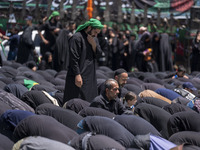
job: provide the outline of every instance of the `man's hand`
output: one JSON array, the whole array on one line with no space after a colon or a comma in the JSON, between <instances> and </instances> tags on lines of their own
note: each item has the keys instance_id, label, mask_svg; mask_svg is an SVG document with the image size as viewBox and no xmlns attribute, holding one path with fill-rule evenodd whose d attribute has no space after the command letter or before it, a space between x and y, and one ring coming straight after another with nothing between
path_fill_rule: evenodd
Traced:
<instances>
[{"instance_id":1,"label":"man's hand","mask_svg":"<svg viewBox=\"0 0 200 150\"><path fill-rule=\"evenodd\" d=\"M89 43L92 47L93 51L96 52L96 42L92 36L88 34L87 39Z\"/></svg>"},{"instance_id":2,"label":"man's hand","mask_svg":"<svg viewBox=\"0 0 200 150\"><path fill-rule=\"evenodd\" d=\"M54 35L55 34L59 32L60 30L60 28L55 28L57 29L54 29L53 33L54 31Z\"/></svg>"},{"instance_id":3,"label":"man's hand","mask_svg":"<svg viewBox=\"0 0 200 150\"><path fill-rule=\"evenodd\" d=\"M81 88L83 83L81 75L79 74L80 75L76 75L75 78L75 85L80 88Z\"/></svg>"},{"instance_id":4,"label":"man's hand","mask_svg":"<svg viewBox=\"0 0 200 150\"><path fill-rule=\"evenodd\" d=\"M46 44L45 45L49 44L49 41L45 39L42 41Z\"/></svg>"}]
</instances>

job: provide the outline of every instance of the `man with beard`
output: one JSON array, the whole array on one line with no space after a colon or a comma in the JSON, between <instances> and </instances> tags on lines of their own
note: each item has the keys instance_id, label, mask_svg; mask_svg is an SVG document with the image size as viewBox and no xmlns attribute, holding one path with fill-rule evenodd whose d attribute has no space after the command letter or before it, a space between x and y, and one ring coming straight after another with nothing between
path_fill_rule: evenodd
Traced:
<instances>
[{"instance_id":1,"label":"man with beard","mask_svg":"<svg viewBox=\"0 0 200 150\"><path fill-rule=\"evenodd\" d=\"M118 98L120 98L120 99L124 97L128 92L124 87L127 82L128 78L128 74L127 71L121 68L119 69L118 69L115 71L114 78L118 83L119 87L119 91Z\"/></svg>"},{"instance_id":2,"label":"man with beard","mask_svg":"<svg viewBox=\"0 0 200 150\"><path fill-rule=\"evenodd\" d=\"M99 20L91 18L91 19L84 24L79 26L77 29L75 34L70 38L69 43L69 51L70 55L69 60L69 65L68 72L66 77L66 81L64 95L63 101L65 102L71 99L76 98L80 98L89 102L91 102L97 95L97 85L96 76L95 61L96 55L101 53L102 52L100 47L98 43L97 36L100 32L103 27L103 26Z\"/></svg>"},{"instance_id":3,"label":"man with beard","mask_svg":"<svg viewBox=\"0 0 200 150\"><path fill-rule=\"evenodd\" d=\"M95 98L92 102L91 101L90 107L96 107L104 109L114 113L117 115L120 115L124 113L125 112L125 108L122 103L118 98L119 90L119 86L116 80L112 79L108 79L107 81L106 79L104 86L105 84L105 89L103 93Z\"/></svg>"}]
</instances>

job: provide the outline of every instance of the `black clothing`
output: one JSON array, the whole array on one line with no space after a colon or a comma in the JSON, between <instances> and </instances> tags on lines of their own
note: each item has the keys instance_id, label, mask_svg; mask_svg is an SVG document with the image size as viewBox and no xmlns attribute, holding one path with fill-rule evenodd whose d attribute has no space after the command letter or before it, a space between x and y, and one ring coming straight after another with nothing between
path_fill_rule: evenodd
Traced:
<instances>
[{"instance_id":1,"label":"black clothing","mask_svg":"<svg viewBox=\"0 0 200 150\"><path fill-rule=\"evenodd\" d=\"M159 131L164 138L168 138L168 134L167 123L169 119L171 116L171 114L170 114L164 110L156 106L149 104L145 103L142 103L138 104L135 108L135 113L149 122Z\"/></svg>"},{"instance_id":2,"label":"black clothing","mask_svg":"<svg viewBox=\"0 0 200 150\"><path fill-rule=\"evenodd\" d=\"M68 38L68 34L67 30L64 29L60 31L58 37L57 36L56 41L55 48L53 58L53 69L57 70L55 71L67 70L69 65L69 49Z\"/></svg>"},{"instance_id":3,"label":"black clothing","mask_svg":"<svg viewBox=\"0 0 200 150\"><path fill-rule=\"evenodd\" d=\"M48 116L40 115L33 115L35 116L31 116L21 121L15 129L13 134L17 141L18 140L30 136L40 136L44 137L58 141L62 142L66 144L74 137L77 136L77 133L71 129L63 125L57 121L53 118Z\"/></svg>"},{"instance_id":4,"label":"black clothing","mask_svg":"<svg viewBox=\"0 0 200 150\"><path fill-rule=\"evenodd\" d=\"M19 46L17 56L17 62L23 64L27 62L27 61L34 60L34 51L35 47L34 42L32 39L32 31L36 29L36 26L32 25L33 26L29 26L25 27L25 28L22 35L21 34L20 39Z\"/></svg>"},{"instance_id":5,"label":"black clothing","mask_svg":"<svg viewBox=\"0 0 200 150\"><path fill-rule=\"evenodd\" d=\"M76 99L72 99L65 103L63 107L67 109L73 110L74 112L79 113L83 108L88 107L89 107L90 103L81 99L75 98Z\"/></svg>"},{"instance_id":6,"label":"black clothing","mask_svg":"<svg viewBox=\"0 0 200 150\"><path fill-rule=\"evenodd\" d=\"M45 45L47 44L41 43L41 53L43 57L47 51L49 51L53 53L55 47L56 39L57 35L53 34L53 31L57 28L63 29L62 28L62 27L61 23L56 21L53 23L52 24L51 20L47 20L45 24L42 24L39 28L40 33L43 30L45 30L44 37L48 42L49 40L49 44Z\"/></svg>"},{"instance_id":7,"label":"black clothing","mask_svg":"<svg viewBox=\"0 0 200 150\"><path fill-rule=\"evenodd\" d=\"M197 35L199 34L199 30L196 35L196 37L193 41L192 43L192 47L191 60L190 59L191 63L191 72L196 71L200 71L200 59L199 61L200 55L200 42L197 42Z\"/></svg>"},{"instance_id":8,"label":"black clothing","mask_svg":"<svg viewBox=\"0 0 200 150\"><path fill-rule=\"evenodd\" d=\"M150 38L150 33L146 32L144 32L135 44L136 56L136 67L137 67L139 71L147 71L147 63L144 59L144 57L143 53L146 49L150 48L150 42L145 41Z\"/></svg>"},{"instance_id":9,"label":"black clothing","mask_svg":"<svg viewBox=\"0 0 200 150\"><path fill-rule=\"evenodd\" d=\"M194 112L192 109L187 106L182 105L178 103L173 103L169 104L163 107L163 109L167 111L168 112L173 115L174 114L176 113L185 111L190 112Z\"/></svg>"},{"instance_id":10,"label":"black clothing","mask_svg":"<svg viewBox=\"0 0 200 150\"><path fill-rule=\"evenodd\" d=\"M57 121L70 128L73 130L76 130L77 127L76 126L80 121L81 119L82 121L82 117L81 116L77 114L73 111L56 106L52 104L46 103L44 104L39 105L36 109L36 113L42 115L47 115L52 117L56 119Z\"/></svg>"},{"instance_id":11,"label":"black clothing","mask_svg":"<svg viewBox=\"0 0 200 150\"><path fill-rule=\"evenodd\" d=\"M169 38L168 34L164 33L162 35L161 33L160 48L160 52L159 59L160 65L159 63L160 68L159 71L173 71L172 53L172 50L169 42Z\"/></svg>"},{"instance_id":12,"label":"black clothing","mask_svg":"<svg viewBox=\"0 0 200 150\"><path fill-rule=\"evenodd\" d=\"M148 134L150 133L154 135L161 136L161 134L157 131L155 127L148 122L142 118L134 115L118 115L114 117L114 120L121 124L122 125L130 132L135 136L138 135L143 135Z\"/></svg>"},{"instance_id":13,"label":"black clothing","mask_svg":"<svg viewBox=\"0 0 200 150\"><path fill-rule=\"evenodd\" d=\"M115 115L115 114L108 111L104 109L92 107L86 107L82 109L79 113L79 115L83 116L81 117L92 116L100 116L107 117L112 119Z\"/></svg>"},{"instance_id":14,"label":"black clothing","mask_svg":"<svg viewBox=\"0 0 200 150\"><path fill-rule=\"evenodd\" d=\"M155 83L143 83L141 86L142 89L147 90L148 89L154 91L157 89L161 88L165 88L165 87L159 84Z\"/></svg>"},{"instance_id":15,"label":"black clothing","mask_svg":"<svg viewBox=\"0 0 200 150\"><path fill-rule=\"evenodd\" d=\"M83 129L88 130L86 131L94 132L98 134L102 134L107 136L110 137L118 142L122 145L127 148L132 147L138 148L137 147L134 141L135 137L126 129L121 125L112 119L106 117L94 116L89 116L83 119ZM103 122L103 126L102 124Z\"/></svg>"},{"instance_id":16,"label":"black clothing","mask_svg":"<svg viewBox=\"0 0 200 150\"><path fill-rule=\"evenodd\" d=\"M66 78L64 97L63 101L65 102L73 98L80 98L89 102L91 102L97 95L97 85L96 76L95 63L95 59L96 55L93 50L87 39L87 35L84 30L76 33L70 38L69 43L69 49L70 53L69 62L69 67L68 72ZM83 84L81 88L80 88L75 85L75 76L77 75L80 74L82 78ZM97 45L96 50L96 54L101 53L101 49L96 38Z\"/></svg>"},{"instance_id":17,"label":"black clothing","mask_svg":"<svg viewBox=\"0 0 200 150\"><path fill-rule=\"evenodd\" d=\"M8 92L13 94L14 95L18 98L21 99L21 97L24 93L28 91L28 89L24 86L20 84L19 84L11 83L13 84L9 84L4 87L4 90Z\"/></svg>"},{"instance_id":18,"label":"black clothing","mask_svg":"<svg viewBox=\"0 0 200 150\"><path fill-rule=\"evenodd\" d=\"M122 103L118 98L112 100L108 100L105 94L102 94L98 96L91 102L90 107L96 107L101 108L114 113L115 114L120 115L124 113L125 112L125 108Z\"/></svg>"},{"instance_id":19,"label":"black clothing","mask_svg":"<svg viewBox=\"0 0 200 150\"><path fill-rule=\"evenodd\" d=\"M70 141L70 146L74 147L77 150L85 149L88 150L112 150L110 149L119 150L125 150L125 147L124 147L119 143L113 139L107 136L103 135L94 134L86 132L74 138ZM86 140L85 140L87 137L88 135L88 139Z\"/></svg>"},{"instance_id":20,"label":"black clothing","mask_svg":"<svg viewBox=\"0 0 200 150\"><path fill-rule=\"evenodd\" d=\"M2 90L0 90L0 101L8 105L13 109L24 110L32 112L34 112L34 110L28 105L16 97L12 94L4 91Z\"/></svg>"},{"instance_id":21,"label":"black clothing","mask_svg":"<svg viewBox=\"0 0 200 150\"><path fill-rule=\"evenodd\" d=\"M11 150L14 144L12 140L11 142L10 138L9 140L8 137L4 136L5 135L0 134L0 140L1 138L0 143L0 149L3 150Z\"/></svg>"},{"instance_id":22,"label":"black clothing","mask_svg":"<svg viewBox=\"0 0 200 150\"><path fill-rule=\"evenodd\" d=\"M168 128L170 136L171 135L178 132L183 131L194 131L199 132L200 130L200 125L199 127L200 121L200 115L198 113L194 112L193 112L183 111L185 112L181 112L173 114L169 119L168 124Z\"/></svg>"},{"instance_id":23,"label":"black clothing","mask_svg":"<svg viewBox=\"0 0 200 150\"><path fill-rule=\"evenodd\" d=\"M169 103L157 98L151 97L144 97L137 101L137 104L142 103L146 103L157 106L158 107L162 108L167 105L169 105Z\"/></svg>"},{"instance_id":24,"label":"black clothing","mask_svg":"<svg viewBox=\"0 0 200 150\"><path fill-rule=\"evenodd\" d=\"M178 145L184 144L187 143L185 144L190 144L195 145L200 147L200 137L199 139L200 134L199 132L189 131L181 131L183 132L179 132L172 135L169 139L169 141L170 141Z\"/></svg>"},{"instance_id":25,"label":"black clothing","mask_svg":"<svg viewBox=\"0 0 200 150\"><path fill-rule=\"evenodd\" d=\"M25 93L22 95L22 96L21 100L26 103L34 109L41 104L46 103L51 103L51 102L47 96L41 91L29 91Z\"/></svg>"}]
</instances>

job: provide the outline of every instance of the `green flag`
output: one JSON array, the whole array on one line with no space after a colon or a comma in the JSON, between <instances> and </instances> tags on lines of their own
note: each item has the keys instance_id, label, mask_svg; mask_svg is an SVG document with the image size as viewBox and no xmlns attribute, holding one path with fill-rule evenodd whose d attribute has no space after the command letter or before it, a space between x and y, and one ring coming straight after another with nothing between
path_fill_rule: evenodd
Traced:
<instances>
[{"instance_id":1,"label":"green flag","mask_svg":"<svg viewBox=\"0 0 200 150\"><path fill-rule=\"evenodd\" d=\"M29 91L34 85L40 84L32 80L28 80L24 79L24 83L25 87L27 87Z\"/></svg>"}]
</instances>

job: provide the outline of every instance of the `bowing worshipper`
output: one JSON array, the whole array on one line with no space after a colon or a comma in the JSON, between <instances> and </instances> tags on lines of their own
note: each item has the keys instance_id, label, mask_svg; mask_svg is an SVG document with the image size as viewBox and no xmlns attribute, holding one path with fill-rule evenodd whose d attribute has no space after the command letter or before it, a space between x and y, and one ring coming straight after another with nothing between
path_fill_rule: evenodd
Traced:
<instances>
[{"instance_id":1,"label":"bowing worshipper","mask_svg":"<svg viewBox=\"0 0 200 150\"><path fill-rule=\"evenodd\" d=\"M60 13L57 11L53 11L51 15L49 17L47 21L39 27L38 32L43 42L41 45L41 53L44 58L46 52L49 51L53 54L55 46L56 40L58 34L62 28L62 26L59 20L60 20ZM40 32L43 30L45 31L44 35Z\"/></svg>"},{"instance_id":2,"label":"bowing worshipper","mask_svg":"<svg viewBox=\"0 0 200 150\"><path fill-rule=\"evenodd\" d=\"M163 107L162 108L168 112L173 115L174 114L176 113L185 111L190 112L194 112L194 110L193 110L187 106L177 103L172 103L170 104L169 104Z\"/></svg>"},{"instance_id":3,"label":"bowing worshipper","mask_svg":"<svg viewBox=\"0 0 200 150\"><path fill-rule=\"evenodd\" d=\"M196 90L197 92L197 88L195 88L191 82L185 82L184 84L183 82L182 88L175 88L174 91L179 94L183 97L189 100L188 104L186 105L189 107L193 109L194 109L194 104L197 98L198 99L198 97L197 97L193 94Z\"/></svg>"},{"instance_id":4,"label":"bowing worshipper","mask_svg":"<svg viewBox=\"0 0 200 150\"><path fill-rule=\"evenodd\" d=\"M83 109L87 107L89 107L90 103L84 100L77 98L73 98L75 99L72 99L66 102L63 106L63 108L72 110L73 111L77 113L78 113Z\"/></svg>"},{"instance_id":5,"label":"bowing worshipper","mask_svg":"<svg viewBox=\"0 0 200 150\"><path fill-rule=\"evenodd\" d=\"M156 83L143 83L141 86L142 89L147 90L148 89L154 91L160 88L166 88L164 86Z\"/></svg>"},{"instance_id":6,"label":"bowing worshipper","mask_svg":"<svg viewBox=\"0 0 200 150\"><path fill-rule=\"evenodd\" d=\"M114 120L121 124L123 126L130 132L135 136L138 135L145 135L150 133L154 135L160 136L161 138L161 134L158 131L154 126L144 119L140 117L133 115L116 115L114 118Z\"/></svg>"},{"instance_id":7,"label":"bowing worshipper","mask_svg":"<svg viewBox=\"0 0 200 150\"><path fill-rule=\"evenodd\" d=\"M19 123L15 129L13 134L15 138L15 141L17 141L23 138L30 136L40 136L44 137L61 142L67 144L73 137L77 136L76 132L60 123L52 117L43 115L33 115L23 120Z\"/></svg>"},{"instance_id":8,"label":"bowing worshipper","mask_svg":"<svg viewBox=\"0 0 200 150\"><path fill-rule=\"evenodd\" d=\"M86 107L82 109L78 114L82 116L82 117L93 116L100 116L107 117L112 119L115 115L115 114L110 112L106 110L101 108L91 107Z\"/></svg>"},{"instance_id":9,"label":"bowing worshipper","mask_svg":"<svg viewBox=\"0 0 200 150\"><path fill-rule=\"evenodd\" d=\"M174 114L169 118L168 125L168 130L170 135L174 135L172 134L183 131L194 131L199 132L200 130L200 125L199 127L200 119L199 120L200 116L198 113L194 112L191 112L186 111L182 112L179 112Z\"/></svg>"},{"instance_id":10,"label":"bowing worshipper","mask_svg":"<svg viewBox=\"0 0 200 150\"><path fill-rule=\"evenodd\" d=\"M2 101L0 101L0 116L6 111L11 109L13 108L6 103Z\"/></svg>"},{"instance_id":11,"label":"bowing worshipper","mask_svg":"<svg viewBox=\"0 0 200 150\"><path fill-rule=\"evenodd\" d=\"M113 139L107 136L99 134L92 133L90 132L86 132L72 139L69 143L69 145L76 149L93 150L101 150L108 149L125 150L126 148L124 147L119 143Z\"/></svg>"},{"instance_id":12,"label":"bowing worshipper","mask_svg":"<svg viewBox=\"0 0 200 150\"><path fill-rule=\"evenodd\" d=\"M127 84L123 87L125 88L129 91L131 91L138 95L139 95L139 92L140 94L143 90L140 86L133 84Z\"/></svg>"},{"instance_id":13,"label":"bowing worshipper","mask_svg":"<svg viewBox=\"0 0 200 150\"><path fill-rule=\"evenodd\" d=\"M23 64L27 62L27 61L34 60L34 53L35 45L33 40L32 39L32 31L36 29L36 25L35 27L32 23L33 18L32 16L28 16L25 20L26 20L26 25L27 25L24 29L23 33L20 37L20 40L18 49L17 58L17 62Z\"/></svg>"},{"instance_id":14,"label":"bowing worshipper","mask_svg":"<svg viewBox=\"0 0 200 150\"><path fill-rule=\"evenodd\" d=\"M11 109L25 110L26 111L34 112L33 108L32 108L24 102L16 97L12 94L2 90L0 90L0 101L8 105L10 105L8 106L12 108Z\"/></svg>"},{"instance_id":15,"label":"bowing worshipper","mask_svg":"<svg viewBox=\"0 0 200 150\"><path fill-rule=\"evenodd\" d=\"M199 139L200 134L199 132L191 131L180 131L182 132L178 132L172 135L169 139L169 141L170 141L178 145L184 144L188 145L187 144L198 146L198 148L195 148L197 149L195 150L200 149L199 146L200 148L200 137Z\"/></svg>"},{"instance_id":16,"label":"bowing worshipper","mask_svg":"<svg viewBox=\"0 0 200 150\"><path fill-rule=\"evenodd\" d=\"M171 100L165 97L160 95L161 94L158 94L155 92L151 90L145 90L140 93L139 94L140 99L141 98L148 97L152 97L163 100L164 101L170 104L171 104Z\"/></svg>"},{"instance_id":17,"label":"bowing worshipper","mask_svg":"<svg viewBox=\"0 0 200 150\"><path fill-rule=\"evenodd\" d=\"M11 93L18 98L21 99L21 98L24 93L28 91L28 89L24 86L22 84L12 83L7 85L4 87L4 89L5 91Z\"/></svg>"},{"instance_id":18,"label":"bowing worshipper","mask_svg":"<svg viewBox=\"0 0 200 150\"><path fill-rule=\"evenodd\" d=\"M52 103L56 105L58 105L58 104L57 100L52 97L47 93L43 91L36 91L32 90L34 91L29 91L23 94L21 100L26 103L30 106L35 110L37 106L41 105L39 104L48 103Z\"/></svg>"},{"instance_id":19,"label":"bowing worshipper","mask_svg":"<svg viewBox=\"0 0 200 150\"><path fill-rule=\"evenodd\" d=\"M77 126L78 126L77 132L80 133L82 133L88 131L93 132L97 134L101 134L109 137L120 143L123 146L127 148L131 148L130 147L134 148L138 148L134 140L135 137L130 132L117 122L112 119L106 117L96 116L88 116L82 120Z\"/></svg>"},{"instance_id":20,"label":"bowing worshipper","mask_svg":"<svg viewBox=\"0 0 200 150\"><path fill-rule=\"evenodd\" d=\"M164 88L160 88L154 91L156 92L156 93L163 96L164 97L169 98L167 99L173 100L181 96L172 90Z\"/></svg>"},{"instance_id":21,"label":"bowing worshipper","mask_svg":"<svg viewBox=\"0 0 200 150\"><path fill-rule=\"evenodd\" d=\"M185 67L183 65L179 65L175 75L171 77L173 78L172 79L182 78L189 79L189 78L186 74L185 76L186 71Z\"/></svg>"},{"instance_id":22,"label":"bowing worshipper","mask_svg":"<svg viewBox=\"0 0 200 150\"><path fill-rule=\"evenodd\" d=\"M48 103L46 103L39 105L36 109L36 114L43 115L51 116L52 117L56 119L57 121L70 128L73 130L76 130L77 127L76 126L83 118L79 115L73 111L71 110L65 109L58 106L56 106L52 104Z\"/></svg>"},{"instance_id":23,"label":"bowing worshipper","mask_svg":"<svg viewBox=\"0 0 200 150\"><path fill-rule=\"evenodd\" d=\"M3 150L11 150L14 144L12 140L11 140L7 137L1 134L0 135L0 140L1 138L0 143L0 149Z\"/></svg>"},{"instance_id":24,"label":"bowing worshipper","mask_svg":"<svg viewBox=\"0 0 200 150\"><path fill-rule=\"evenodd\" d=\"M14 140L13 133L13 132L15 128L21 120L22 120L30 116L35 115L34 113L28 111L18 110L8 110L2 114L0 118L0 133L8 137L9 139Z\"/></svg>"},{"instance_id":25,"label":"bowing worshipper","mask_svg":"<svg viewBox=\"0 0 200 150\"><path fill-rule=\"evenodd\" d=\"M35 61L31 60L31 61L26 62L26 66L33 71L36 71L37 69L37 65Z\"/></svg>"},{"instance_id":26,"label":"bowing worshipper","mask_svg":"<svg viewBox=\"0 0 200 150\"><path fill-rule=\"evenodd\" d=\"M124 113L125 111L125 107L124 107L122 102L118 99L119 90L119 86L117 81L113 79L108 79L107 81L106 79L104 86L105 84L104 92L98 96L91 102L90 107L95 107L104 109L109 111L115 114L119 114L120 115Z\"/></svg>"},{"instance_id":27,"label":"bowing worshipper","mask_svg":"<svg viewBox=\"0 0 200 150\"><path fill-rule=\"evenodd\" d=\"M125 128L117 122L112 119L106 118L108 117L93 116L89 116L85 118L76 126L78 126L78 130L76 130L80 133L88 131L98 134L102 134L111 138L118 142L123 146L126 148L131 148L148 149L153 150L159 147L162 149L169 149L176 146L176 145L160 137L150 134L143 135L139 135L135 136L132 134ZM102 123L103 121L103 125Z\"/></svg>"},{"instance_id":28,"label":"bowing worshipper","mask_svg":"<svg viewBox=\"0 0 200 150\"><path fill-rule=\"evenodd\" d=\"M64 95L63 102L65 102L71 99L76 98L80 98L89 102L91 102L97 95L97 83L96 79L95 60L97 54L102 52L98 43L98 41L96 37L103 27L103 26L99 20L91 18L89 21L85 22L85 24L78 26L78 27L75 34L70 38L69 43L69 51L70 55L69 60L69 67L68 72L66 78L65 90Z\"/></svg>"},{"instance_id":29,"label":"bowing worshipper","mask_svg":"<svg viewBox=\"0 0 200 150\"><path fill-rule=\"evenodd\" d=\"M162 108L167 105L168 105L170 104L160 99L152 97L142 97L144 98L139 99L136 104L136 105L140 103L145 103L157 106L158 107Z\"/></svg>"},{"instance_id":30,"label":"bowing worshipper","mask_svg":"<svg viewBox=\"0 0 200 150\"><path fill-rule=\"evenodd\" d=\"M128 92L125 96L123 100L123 103L126 109L132 111L134 111L134 108L137 101L137 95L136 94L132 92Z\"/></svg>"},{"instance_id":31,"label":"bowing worshipper","mask_svg":"<svg viewBox=\"0 0 200 150\"><path fill-rule=\"evenodd\" d=\"M163 137L167 139L169 136L167 126L167 122L168 124L169 119L171 116L172 115L161 108L158 107L150 104L145 103L142 103L138 104L135 108L135 114L139 115L141 117L152 124L161 134Z\"/></svg>"},{"instance_id":32,"label":"bowing worshipper","mask_svg":"<svg viewBox=\"0 0 200 150\"><path fill-rule=\"evenodd\" d=\"M75 149L66 144L60 142L47 138L39 136L31 136L24 138L20 140L14 145L12 150L22 150L26 149L27 150L40 150L38 149L47 150L56 150L54 149L61 150L75 150Z\"/></svg>"}]
</instances>

